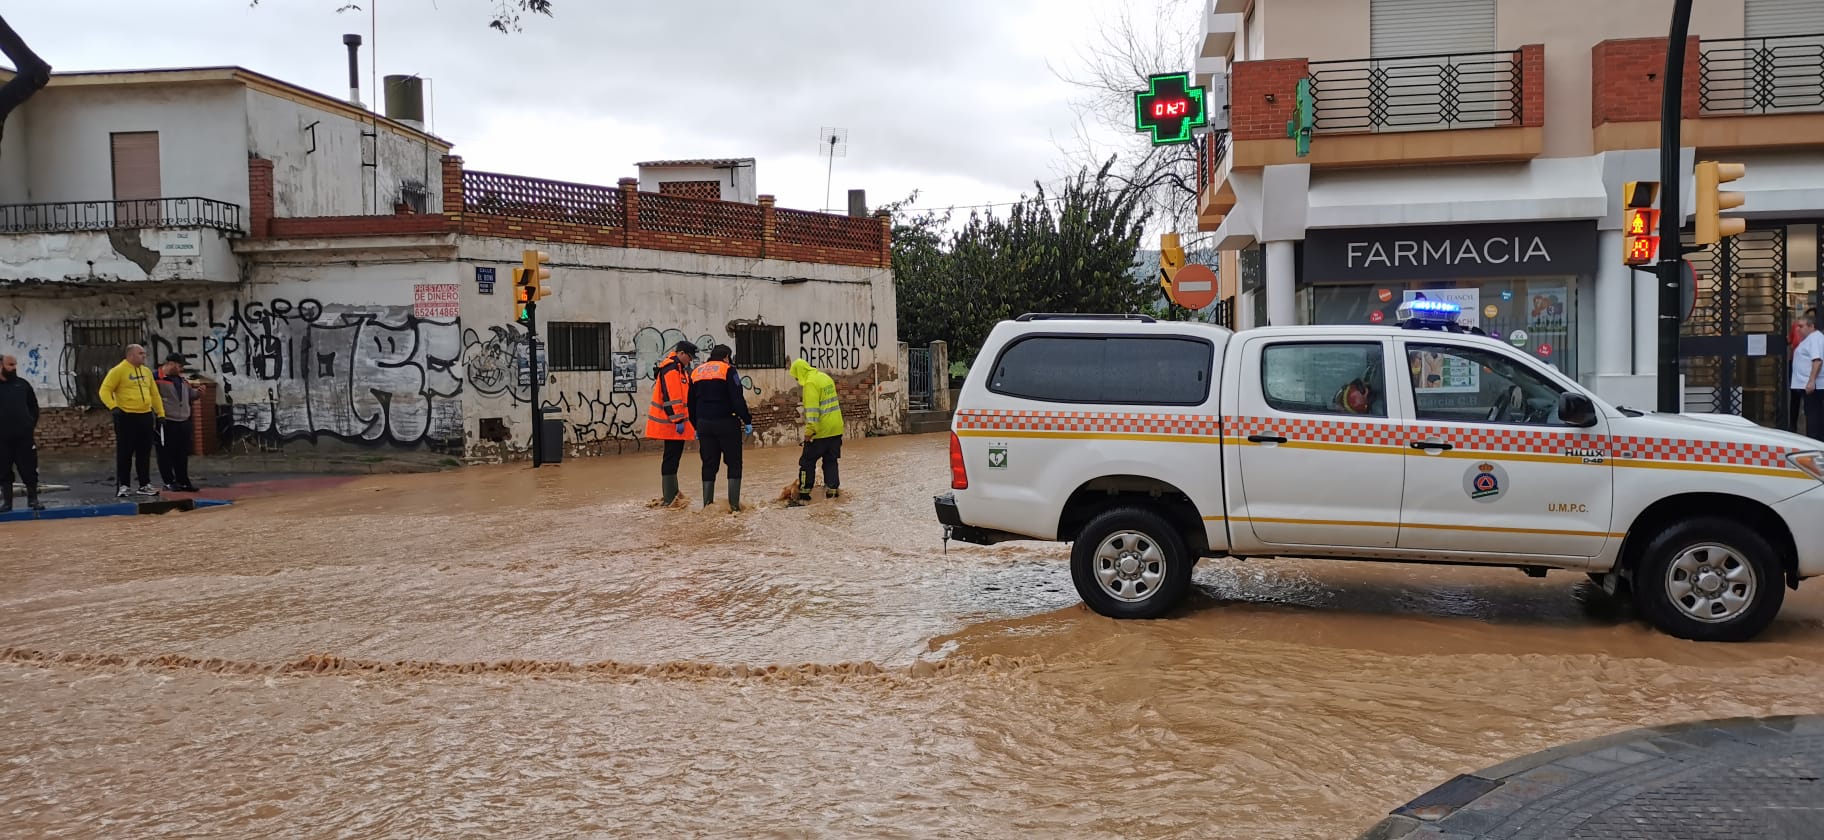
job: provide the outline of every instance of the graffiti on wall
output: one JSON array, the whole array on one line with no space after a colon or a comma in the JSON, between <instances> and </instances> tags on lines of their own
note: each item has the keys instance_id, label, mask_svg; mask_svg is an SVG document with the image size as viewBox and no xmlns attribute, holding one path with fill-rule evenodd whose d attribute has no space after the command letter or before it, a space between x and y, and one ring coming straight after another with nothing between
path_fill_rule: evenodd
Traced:
<instances>
[{"instance_id":1,"label":"graffiti on wall","mask_svg":"<svg viewBox=\"0 0 1824 840\"><path fill-rule=\"evenodd\" d=\"M464 383L458 370L463 344L459 325L452 320L417 318L411 306L358 306L278 299L245 302L185 301L162 302L155 306L152 344L156 359L175 352L187 358L188 366L220 381L229 428L252 435L282 440L315 439L324 435L348 441L410 445L461 440L462 432L460 397Z\"/></svg>"},{"instance_id":2,"label":"graffiti on wall","mask_svg":"<svg viewBox=\"0 0 1824 840\"><path fill-rule=\"evenodd\" d=\"M469 383L479 394L492 397L509 396L515 404L528 402L530 398L530 385L522 386L517 374L521 362L528 358L526 333L515 324L492 325L485 339L472 328L464 331L464 347L462 356Z\"/></svg>"},{"instance_id":3,"label":"graffiti on wall","mask_svg":"<svg viewBox=\"0 0 1824 840\"><path fill-rule=\"evenodd\" d=\"M879 325L874 322L839 322L801 321L799 327L799 356L813 366L826 371L849 371L861 369L864 365L864 350L873 351L879 347Z\"/></svg>"}]
</instances>

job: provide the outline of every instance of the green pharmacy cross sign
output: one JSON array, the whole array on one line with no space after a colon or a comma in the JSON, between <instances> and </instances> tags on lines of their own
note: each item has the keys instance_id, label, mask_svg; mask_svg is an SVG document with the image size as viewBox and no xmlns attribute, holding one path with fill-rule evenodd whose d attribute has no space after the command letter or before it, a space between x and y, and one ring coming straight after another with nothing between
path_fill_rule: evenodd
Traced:
<instances>
[{"instance_id":1,"label":"green pharmacy cross sign","mask_svg":"<svg viewBox=\"0 0 1824 840\"><path fill-rule=\"evenodd\" d=\"M1208 120L1205 93L1203 87L1192 84L1189 73L1156 74L1148 78L1148 90L1135 92L1136 132L1150 133L1153 145L1161 145L1185 143L1193 141L1193 130L1207 126Z\"/></svg>"}]
</instances>

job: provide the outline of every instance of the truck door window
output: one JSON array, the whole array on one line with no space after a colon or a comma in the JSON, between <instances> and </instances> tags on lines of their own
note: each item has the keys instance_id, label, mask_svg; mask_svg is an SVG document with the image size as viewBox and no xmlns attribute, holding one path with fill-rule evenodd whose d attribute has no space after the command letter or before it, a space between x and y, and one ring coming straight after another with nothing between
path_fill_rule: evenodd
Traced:
<instances>
[{"instance_id":1,"label":"truck door window","mask_svg":"<svg viewBox=\"0 0 1824 840\"><path fill-rule=\"evenodd\" d=\"M1334 414L1385 418L1387 413L1383 347L1377 343L1278 343L1267 346L1262 353L1262 386L1265 400L1270 407L1282 412L1310 414Z\"/></svg>"},{"instance_id":2,"label":"truck door window","mask_svg":"<svg viewBox=\"0 0 1824 840\"><path fill-rule=\"evenodd\" d=\"M1190 338L1081 335L1033 335L1013 341L995 361L988 389L997 394L1050 402L1131 405L1189 406L1202 404L1208 399L1213 366L1213 347L1208 341Z\"/></svg>"},{"instance_id":3,"label":"truck door window","mask_svg":"<svg viewBox=\"0 0 1824 840\"><path fill-rule=\"evenodd\" d=\"M1406 349L1418 420L1517 425L1563 425L1556 414L1562 389L1540 373L1505 355L1478 348L1408 343Z\"/></svg>"}]
</instances>

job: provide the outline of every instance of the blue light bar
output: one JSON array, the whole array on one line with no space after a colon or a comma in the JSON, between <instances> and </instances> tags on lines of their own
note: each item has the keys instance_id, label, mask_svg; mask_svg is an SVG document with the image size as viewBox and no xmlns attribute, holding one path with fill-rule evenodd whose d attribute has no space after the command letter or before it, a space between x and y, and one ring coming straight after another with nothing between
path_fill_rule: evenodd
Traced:
<instances>
[{"instance_id":1,"label":"blue light bar","mask_svg":"<svg viewBox=\"0 0 1824 840\"><path fill-rule=\"evenodd\" d=\"M1417 299L1401 303L1396 313L1396 320L1403 322L1414 320L1433 323L1454 323L1462 311L1462 307L1452 302L1426 299Z\"/></svg>"}]
</instances>

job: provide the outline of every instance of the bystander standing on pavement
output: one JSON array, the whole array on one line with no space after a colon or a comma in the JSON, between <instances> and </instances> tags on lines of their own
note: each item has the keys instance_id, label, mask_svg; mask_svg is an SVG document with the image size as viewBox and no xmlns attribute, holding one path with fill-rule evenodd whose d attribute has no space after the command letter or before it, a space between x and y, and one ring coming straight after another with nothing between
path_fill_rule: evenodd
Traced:
<instances>
[{"instance_id":1,"label":"bystander standing on pavement","mask_svg":"<svg viewBox=\"0 0 1824 840\"><path fill-rule=\"evenodd\" d=\"M752 420L738 372L731 363L732 349L726 345L717 345L710 352L707 361L692 372L687 404L699 440L702 469L703 507L711 505L718 468L725 461L728 469L728 501L730 511L739 511L743 459L742 442L744 436L752 434Z\"/></svg>"},{"instance_id":2,"label":"bystander standing on pavement","mask_svg":"<svg viewBox=\"0 0 1824 840\"><path fill-rule=\"evenodd\" d=\"M1824 365L1824 334L1818 331L1814 317L1801 317L1796 324L1800 334L1800 341L1792 355L1791 390L1790 409L1792 431L1799 431L1798 416L1802 406L1805 417L1805 434L1814 439L1824 440L1824 390L1821 390L1820 373Z\"/></svg>"},{"instance_id":3,"label":"bystander standing on pavement","mask_svg":"<svg viewBox=\"0 0 1824 840\"><path fill-rule=\"evenodd\" d=\"M842 438L844 426L837 389L832 378L802 359L794 359L789 372L801 385L804 416L803 442L804 448L799 465L798 502L808 501L815 484L817 462L822 460L826 498L840 497L840 481L838 463L841 456Z\"/></svg>"},{"instance_id":4,"label":"bystander standing on pavement","mask_svg":"<svg viewBox=\"0 0 1824 840\"><path fill-rule=\"evenodd\" d=\"M153 372L146 365L147 353L143 345L128 345L123 361L108 372L99 390L99 400L111 411L117 442L116 463L117 497L126 498L131 493L129 468L137 472L139 494L146 496L159 495L149 479L151 453L157 433L156 422L165 416L165 410Z\"/></svg>"},{"instance_id":5,"label":"bystander standing on pavement","mask_svg":"<svg viewBox=\"0 0 1824 840\"><path fill-rule=\"evenodd\" d=\"M165 415L158 441L157 458L159 471L165 491L194 492L198 489L189 478L188 467L194 434L193 421L193 404L201 398L201 392L183 376L184 356L174 353L169 355L159 369L156 380Z\"/></svg>"},{"instance_id":6,"label":"bystander standing on pavement","mask_svg":"<svg viewBox=\"0 0 1824 840\"><path fill-rule=\"evenodd\" d=\"M654 370L654 383L645 434L647 438L663 441L663 452L661 464L662 505L672 505L679 497L679 484L677 474L686 443L695 436L688 412L688 400L692 368L698 349L691 341L680 341Z\"/></svg>"},{"instance_id":7,"label":"bystander standing on pavement","mask_svg":"<svg viewBox=\"0 0 1824 840\"><path fill-rule=\"evenodd\" d=\"M35 428L40 412L33 385L19 375L15 356L7 355L0 358L0 512L12 511L14 498L13 486L15 470L25 488L27 505L31 510L44 510L39 498L39 479L35 439Z\"/></svg>"}]
</instances>

